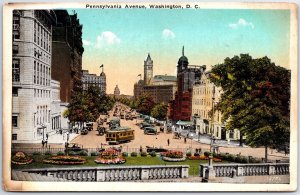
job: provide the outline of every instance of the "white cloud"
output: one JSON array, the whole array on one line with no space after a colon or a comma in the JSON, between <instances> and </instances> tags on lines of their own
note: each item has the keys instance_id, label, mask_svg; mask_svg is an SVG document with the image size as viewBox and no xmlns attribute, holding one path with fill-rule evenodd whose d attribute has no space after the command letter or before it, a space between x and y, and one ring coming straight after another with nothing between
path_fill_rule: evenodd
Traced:
<instances>
[{"instance_id":1,"label":"white cloud","mask_svg":"<svg viewBox=\"0 0 300 195\"><path fill-rule=\"evenodd\" d=\"M254 29L254 27L253 23L249 22L248 23L245 19L241 18L240 18L237 23L232 23L227 26L231 27L229 28L236 29L240 27L252 27L250 28Z\"/></svg>"},{"instance_id":2,"label":"white cloud","mask_svg":"<svg viewBox=\"0 0 300 195\"><path fill-rule=\"evenodd\" d=\"M98 48L119 44L121 41L113 32L109 31L104 31L106 32L102 32L100 36L99 34L96 39L96 43L95 47Z\"/></svg>"},{"instance_id":3,"label":"white cloud","mask_svg":"<svg viewBox=\"0 0 300 195\"><path fill-rule=\"evenodd\" d=\"M162 32L162 37L166 39L171 39L175 38L175 35L173 31L172 33L172 31L168 29L164 29Z\"/></svg>"},{"instance_id":4,"label":"white cloud","mask_svg":"<svg viewBox=\"0 0 300 195\"><path fill-rule=\"evenodd\" d=\"M82 40L84 46L90 46L92 43L90 41L86 40Z\"/></svg>"}]
</instances>

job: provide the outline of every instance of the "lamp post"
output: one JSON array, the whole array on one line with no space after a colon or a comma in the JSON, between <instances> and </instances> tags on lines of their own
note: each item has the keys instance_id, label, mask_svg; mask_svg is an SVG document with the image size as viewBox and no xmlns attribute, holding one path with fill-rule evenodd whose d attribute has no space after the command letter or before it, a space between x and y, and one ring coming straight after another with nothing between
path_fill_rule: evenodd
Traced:
<instances>
[{"instance_id":1,"label":"lamp post","mask_svg":"<svg viewBox=\"0 0 300 195\"><path fill-rule=\"evenodd\" d=\"M212 150L214 135L213 137L214 129L214 124L213 126L214 120L214 108L215 92L215 86L213 86L212 93L212 106L211 121L211 130L210 134L211 132L211 138L210 136L211 140L210 152L211 152L211 148Z\"/></svg>"}]
</instances>

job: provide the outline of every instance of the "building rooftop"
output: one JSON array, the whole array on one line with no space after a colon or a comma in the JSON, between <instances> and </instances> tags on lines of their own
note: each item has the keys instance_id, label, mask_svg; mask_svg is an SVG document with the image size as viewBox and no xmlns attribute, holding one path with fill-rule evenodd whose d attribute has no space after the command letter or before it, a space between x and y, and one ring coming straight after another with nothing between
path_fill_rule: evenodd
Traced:
<instances>
[{"instance_id":1,"label":"building rooftop","mask_svg":"<svg viewBox=\"0 0 300 195\"><path fill-rule=\"evenodd\" d=\"M166 75L155 75L153 79L154 81L157 80L172 81L177 81L177 77L176 76Z\"/></svg>"}]
</instances>

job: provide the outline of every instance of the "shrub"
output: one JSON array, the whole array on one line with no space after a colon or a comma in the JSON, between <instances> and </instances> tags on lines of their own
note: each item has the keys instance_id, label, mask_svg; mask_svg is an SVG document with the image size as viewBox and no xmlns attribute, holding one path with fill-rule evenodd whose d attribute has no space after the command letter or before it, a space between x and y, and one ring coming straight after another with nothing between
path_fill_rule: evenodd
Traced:
<instances>
[{"instance_id":1,"label":"shrub","mask_svg":"<svg viewBox=\"0 0 300 195\"><path fill-rule=\"evenodd\" d=\"M229 161L234 162L235 161L235 157L233 155L229 154L227 155L226 156L226 160Z\"/></svg>"},{"instance_id":2,"label":"shrub","mask_svg":"<svg viewBox=\"0 0 300 195\"><path fill-rule=\"evenodd\" d=\"M137 157L137 153L136 152L132 152L131 155L131 157Z\"/></svg>"},{"instance_id":3,"label":"shrub","mask_svg":"<svg viewBox=\"0 0 300 195\"><path fill-rule=\"evenodd\" d=\"M139 154L143 157L146 157L147 155L147 153L146 152L142 152Z\"/></svg>"},{"instance_id":4,"label":"shrub","mask_svg":"<svg viewBox=\"0 0 300 195\"><path fill-rule=\"evenodd\" d=\"M32 155L40 155L41 153L36 151L32 153L34 154Z\"/></svg>"},{"instance_id":5,"label":"shrub","mask_svg":"<svg viewBox=\"0 0 300 195\"><path fill-rule=\"evenodd\" d=\"M236 163L241 163L242 159L241 156L237 155L234 160Z\"/></svg>"},{"instance_id":6,"label":"shrub","mask_svg":"<svg viewBox=\"0 0 300 195\"><path fill-rule=\"evenodd\" d=\"M89 155L94 156L98 156L100 154L97 152L91 152L91 154Z\"/></svg>"},{"instance_id":7,"label":"shrub","mask_svg":"<svg viewBox=\"0 0 300 195\"><path fill-rule=\"evenodd\" d=\"M79 152L79 155L82 156L88 156L88 152L83 150Z\"/></svg>"},{"instance_id":8,"label":"shrub","mask_svg":"<svg viewBox=\"0 0 300 195\"><path fill-rule=\"evenodd\" d=\"M210 154L210 152L206 152L208 151L204 152L204 156L208 157Z\"/></svg>"},{"instance_id":9,"label":"shrub","mask_svg":"<svg viewBox=\"0 0 300 195\"><path fill-rule=\"evenodd\" d=\"M57 154L58 156L63 155L64 155L64 152L61 151L57 152Z\"/></svg>"},{"instance_id":10,"label":"shrub","mask_svg":"<svg viewBox=\"0 0 300 195\"><path fill-rule=\"evenodd\" d=\"M187 152L186 155L188 157L192 156L192 153L191 152Z\"/></svg>"},{"instance_id":11,"label":"shrub","mask_svg":"<svg viewBox=\"0 0 300 195\"><path fill-rule=\"evenodd\" d=\"M47 155L51 155L53 154L49 151L47 151L43 154Z\"/></svg>"},{"instance_id":12,"label":"shrub","mask_svg":"<svg viewBox=\"0 0 300 195\"><path fill-rule=\"evenodd\" d=\"M244 156L241 158L241 163L248 163L248 158Z\"/></svg>"},{"instance_id":13,"label":"shrub","mask_svg":"<svg viewBox=\"0 0 300 195\"><path fill-rule=\"evenodd\" d=\"M156 157L157 153L156 155L156 152L153 151L150 153L151 157Z\"/></svg>"},{"instance_id":14,"label":"shrub","mask_svg":"<svg viewBox=\"0 0 300 195\"><path fill-rule=\"evenodd\" d=\"M77 154L73 151L69 151L68 154L70 156L75 156Z\"/></svg>"},{"instance_id":15,"label":"shrub","mask_svg":"<svg viewBox=\"0 0 300 195\"><path fill-rule=\"evenodd\" d=\"M122 155L124 157L128 157L128 153L127 152L123 152Z\"/></svg>"},{"instance_id":16,"label":"shrub","mask_svg":"<svg viewBox=\"0 0 300 195\"><path fill-rule=\"evenodd\" d=\"M198 153L194 153L194 156L200 156L200 154Z\"/></svg>"}]
</instances>

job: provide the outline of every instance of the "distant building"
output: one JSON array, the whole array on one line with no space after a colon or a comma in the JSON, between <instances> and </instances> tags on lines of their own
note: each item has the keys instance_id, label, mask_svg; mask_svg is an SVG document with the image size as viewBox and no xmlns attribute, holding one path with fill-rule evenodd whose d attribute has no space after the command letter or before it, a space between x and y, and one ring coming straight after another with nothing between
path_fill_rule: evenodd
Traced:
<instances>
[{"instance_id":1,"label":"distant building","mask_svg":"<svg viewBox=\"0 0 300 195\"><path fill-rule=\"evenodd\" d=\"M115 96L119 96L120 95L120 91L118 87L118 86L117 84L114 90L114 94Z\"/></svg>"},{"instance_id":2,"label":"distant building","mask_svg":"<svg viewBox=\"0 0 300 195\"><path fill-rule=\"evenodd\" d=\"M53 79L59 81L61 85L60 95L60 99L64 102L69 103L71 98L72 92L76 87L81 87L82 67L82 56L84 49L82 43L82 26L79 22L79 19L77 18L77 14L69 15L67 10L54 10L55 22L52 29L53 34L52 43L52 64L51 75Z\"/></svg>"},{"instance_id":3,"label":"distant building","mask_svg":"<svg viewBox=\"0 0 300 195\"><path fill-rule=\"evenodd\" d=\"M193 65L189 65L188 59L184 54L184 48L183 46L182 55L178 60L177 71L177 93L176 91L174 100L169 103L168 118L173 121L183 120L184 121L190 121L192 116L192 89L194 84L196 80L199 80L206 67L204 66Z\"/></svg>"},{"instance_id":4,"label":"distant building","mask_svg":"<svg viewBox=\"0 0 300 195\"><path fill-rule=\"evenodd\" d=\"M61 107L60 92L60 83L57 81L53 80L52 79L50 84L51 86L51 129L54 133L55 132L61 129L61 119L65 117L62 117Z\"/></svg>"},{"instance_id":5,"label":"distant building","mask_svg":"<svg viewBox=\"0 0 300 195\"><path fill-rule=\"evenodd\" d=\"M151 96L156 104L162 102L166 104L168 104L168 102L174 98L176 89L177 89L176 82L177 80L175 76L165 75L155 75L153 78L153 61L150 56L150 54L149 53L144 63L144 80L140 80L136 83L134 85L134 98L137 99L143 94L147 94Z\"/></svg>"},{"instance_id":6,"label":"distant building","mask_svg":"<svg viewBox=\"0 0 300 195\"><path fill-rule=\"evenodd\" d=\"M86 90L87 90L89 86L95 86L99 87L101 93L107 94L106 93L106 76L104 72L101 72L99 77L95 74L89 74L88 70L82 70L82 79L83 89Z\"/></svg>"},{"instance_id":7,"label":"distant building","mask_svg":"<svg viewBox=\"0 0 300 195\"><path fill-rule=\"evenodd\" d=\"M151 58L149 52L148 55L145 61L144 62L144 81L145 85L149 85L153 76L153 60Z\"/></svg>"},{"instance_id":8,"label":"distant building","mask_svg":"<svg viewBox=\"0 0 300 195\"><path fill-rule=\"evenodd\" d=\"M213 135L217 139L228 140L228 139L232 140L236 140L240 139L240 133L238 130L226 131L225 126L222 122L221 119L222 116L220 111L214 109L215 105L221 100L222 89L215 86L214 83L210 82L209 78L210 76L210 72L203 72L200 80L195 82L193 87L192 110L192 114L197 134L206 134ZM211 117L210 112L214 110L213 118Z\"/></svg>"},{"instance_id":9,"label":"distant building","mask_svg":"<svg viewBox=\"0 0 300 195\"><path fill-rule=\"evenodd\" d=\"M55 22L55 18L53 16L53 11L49 10L13 10L13 38L12 73L12 143L32 142L44 139L47 133L51 133L52 129L51 126L52 106L51 93L52 89L51 82L51 69L52 47L51 43L52 39L52 26Z\"/></svg>"}]
</instances>

